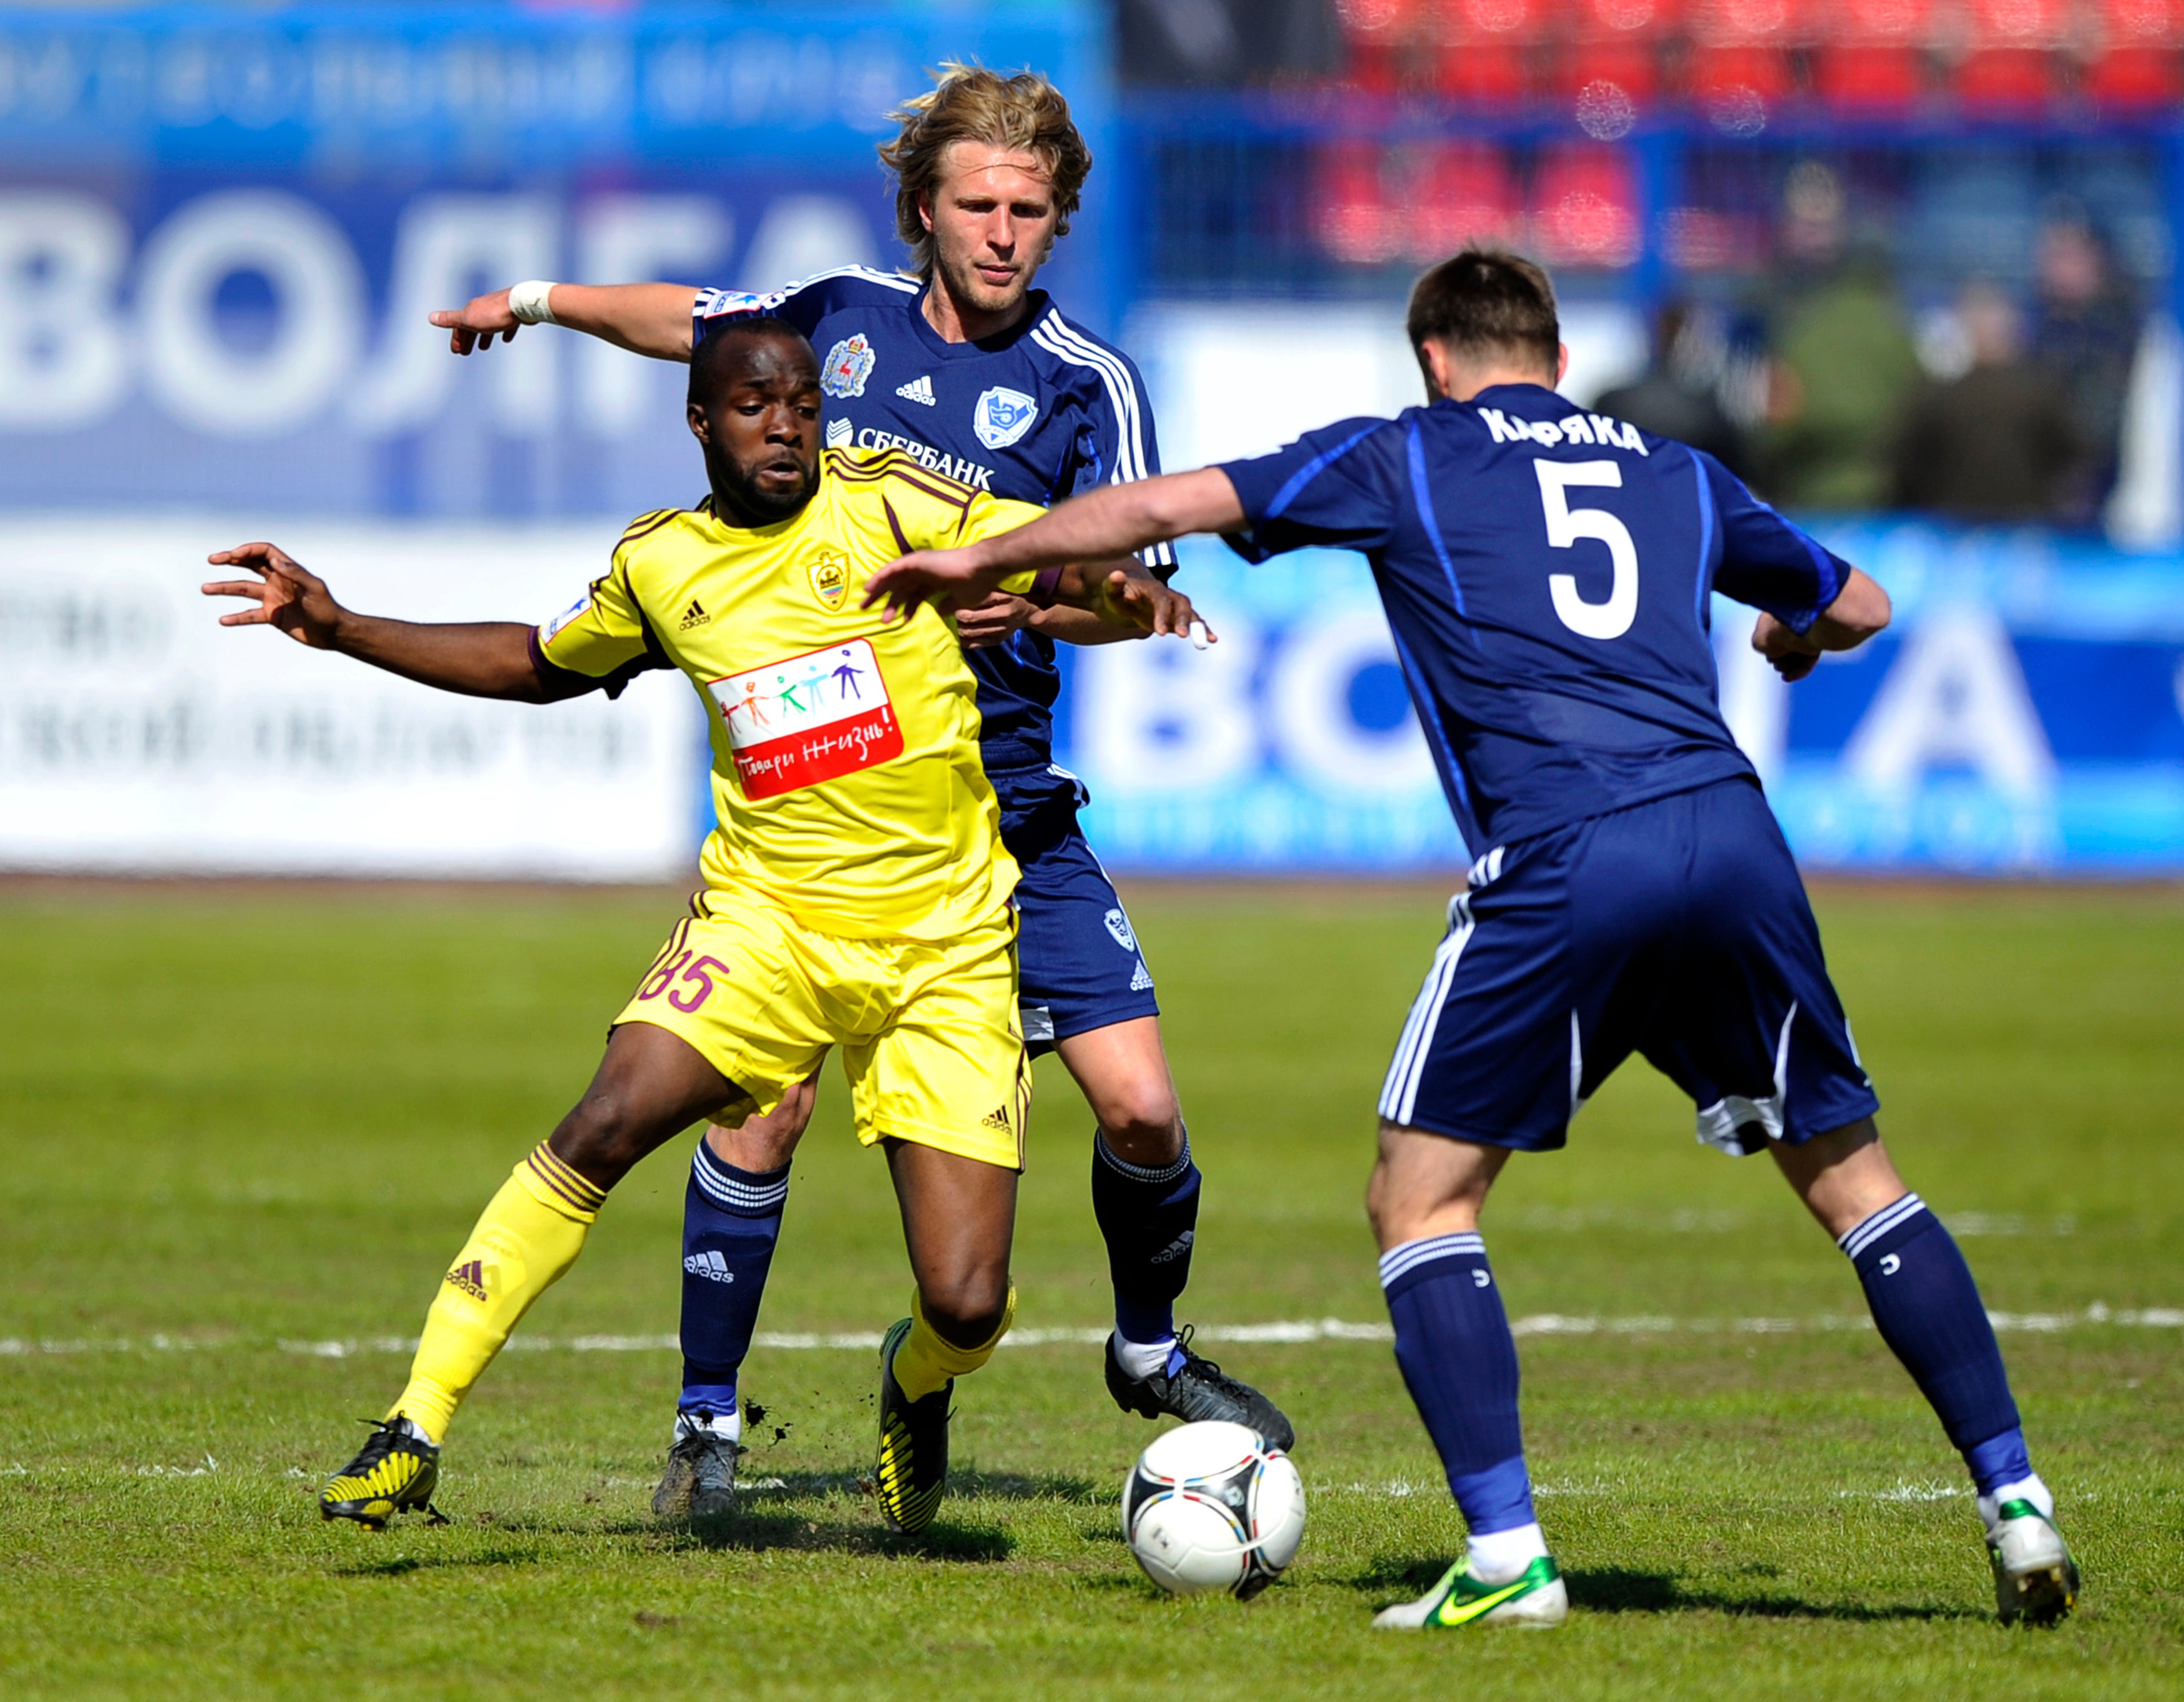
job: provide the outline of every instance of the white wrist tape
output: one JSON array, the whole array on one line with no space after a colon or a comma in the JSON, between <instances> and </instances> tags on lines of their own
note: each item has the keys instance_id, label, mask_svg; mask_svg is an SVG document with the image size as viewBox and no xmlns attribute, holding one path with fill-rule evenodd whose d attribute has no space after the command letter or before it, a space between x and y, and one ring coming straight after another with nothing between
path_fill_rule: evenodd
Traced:
<instances>
[{"instance_id":1,"label":"white wrist tape","mask_svg":"<svg viewBox=\"0 0 2184 1702\"><path fill-rule=\"evenodd\" d=\"M531 279L515 285L510 290L509 304L512 315L521 324L557 324L549 304L549 292L554 287L551 282Z\"/></svg>"}]
</instances>

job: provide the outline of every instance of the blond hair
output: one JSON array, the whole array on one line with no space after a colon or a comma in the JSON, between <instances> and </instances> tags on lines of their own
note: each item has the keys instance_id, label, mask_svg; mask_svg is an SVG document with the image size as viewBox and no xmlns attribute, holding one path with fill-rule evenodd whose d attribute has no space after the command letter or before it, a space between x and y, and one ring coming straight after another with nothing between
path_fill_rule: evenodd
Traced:
<instances>
[{"instance_id":1,"label":"blond hair","mask_svg":"<svg viewBox=\"0 0 2184 1702\"><path fill-rule=\"evenodd\" d=\"M1034 154L1048 178L1060 215L1054 235L1067 235L1093 160L1090 151L1071 118L1067 100L1046 77L1028 69L1007 76L985 68L952 61L944 64L933 89L907 102L890 115L901 125L898 136L878 148L880 159L897 179L897 232L910 251L912 271L929 277L934 266L934 243L921 216L921 203L939 188L949 148L957 142L977 142Z\"/></svg>"}]
</instances>

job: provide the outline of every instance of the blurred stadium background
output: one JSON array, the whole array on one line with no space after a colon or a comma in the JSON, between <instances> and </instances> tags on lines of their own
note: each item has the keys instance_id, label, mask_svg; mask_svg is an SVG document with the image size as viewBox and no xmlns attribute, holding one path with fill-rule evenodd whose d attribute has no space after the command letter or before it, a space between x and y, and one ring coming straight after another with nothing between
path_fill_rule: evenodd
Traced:
<instances>
[{"instance_id":1,"label":"blurred stadium background","mask_svg":"<svg viewBox=\"0 0 2184 1702\"><path fill-rule=\"evenodd\" d=\"M1085 209L1041 283L1145 366L1169 466L1268 448L1305 427L1421 399L1399 321L1412 271L1474 236L1544 258L1564 291L1574 397L1707 441L1889 586L1897 631L1790 693L1745 655L1741 616L1718 621L1725 705L1809 867L2009 876L2184 873L2184 379L2174 236L2184 209L2184 0L906 0L899 4L0 6L0 867L19 870L668 879L686 868L700 827L702 732L680 682L655 676L622 700L536 711L445 698L216 627L194 591L207 548L272 535L365 609L542 619L593 573L626 515L694 497L701 474L680 421L679 374L552 331L458 363L424 315L520 277L771 285L838 263L897 259L875 144L889 108L947 57L1045 68L1067 89L1099 158ZM1460 862L1362 566L1334 555L1245 572L1216 546L1187 556L1188 581L1228 640L1214 652L1125 645L1077 656L1062 756L1091 783L1093 842L1130 872L1421 871Z\"/></svg>"}]
</instances>

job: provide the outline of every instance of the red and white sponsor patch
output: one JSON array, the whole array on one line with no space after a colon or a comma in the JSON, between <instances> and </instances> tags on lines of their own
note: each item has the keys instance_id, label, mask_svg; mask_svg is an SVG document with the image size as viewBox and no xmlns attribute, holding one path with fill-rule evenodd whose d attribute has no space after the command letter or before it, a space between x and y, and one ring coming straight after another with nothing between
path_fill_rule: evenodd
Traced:
<instances>
[{"instance_id":1,"label":"red and white sponsor patch","mask_svg":"<svg viewBox=\"0 0 2184 1702\"><path fill-rule=\"evenodd\" d=\"M744 795L753 800L772 797L884 763L902 753L905 743L870 642L858 638L711 682L708 687L724 718Z\"/></svg>"}]
</instances>

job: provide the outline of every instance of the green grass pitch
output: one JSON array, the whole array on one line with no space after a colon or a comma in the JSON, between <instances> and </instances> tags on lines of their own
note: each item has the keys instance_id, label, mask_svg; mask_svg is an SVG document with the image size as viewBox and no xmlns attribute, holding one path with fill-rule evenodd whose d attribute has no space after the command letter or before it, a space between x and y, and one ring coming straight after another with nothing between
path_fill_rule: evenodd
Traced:
<instances>
[{"instance_id":1,"label":"green grass pitch","mask_svg":"<svg viewBox=\"0 0 2184 1702\"><path fill-rule=\"evenodd\" d=\"M409 1338L478 1207L588 1078L609 1017L676 913L667 894L80 888L21 884L0 900L0 1691L11 1698L840 1696L1997 1698L2184 1694L2184 899L2172 891L1830 892L1819 905L1833 958L1906 1175L1959 1230L2003 1336L2035 1450L2087 1574L2081 1615L2052 1634L1997 1627L1974 1511L1938 1428L1869 1329L1851 1271L1761 1159L1736 1163L1694 1146L1689 1108L1634 1063L1585 1112L1567 1153L1513 1164L1485 1225L1523 1349L1525 1415L1543 1516L1577 1608L1562 1632L1403 1638L1368 1630L1371 1609L1416 1590L1460 1545L1460 1528L1382 1339L1222 1339L1211 1352L1281 1398L1297 1422L1311 1518L1299 1564L1258 1603L1167 1600L1139 1577L1115 1527L1120 1477L1152 1431L1106 1401L1097 1349L1066 1336L1103 1324L1104 1266L1087 1201L1088 1117L1061 1076L1043 1065L1017 1254L1023 1341L959 1391L956 1490L929 1543L890 1539L857 1483L872 1443L870 1351L761 1345L746 1370L747 1397L763 1404L744 1514L718 1532L657 1527L646 1508L669 1426L686 1138L641 1167L458 1421L443 1473L448 1528L326 1528L311 1496L401 1384ZM1328 888L1149 890L1137 902L1207 1190L1189 1317L1206 1327L1384 1320L1361 1204L1379 1074L1439 926L1425 891ZM800 1157L762 1329L777 1334L878 1331L904 1309L907 1282L881 1163L848 1139L836 1080Z\"/></svg>"}]
</instances>

